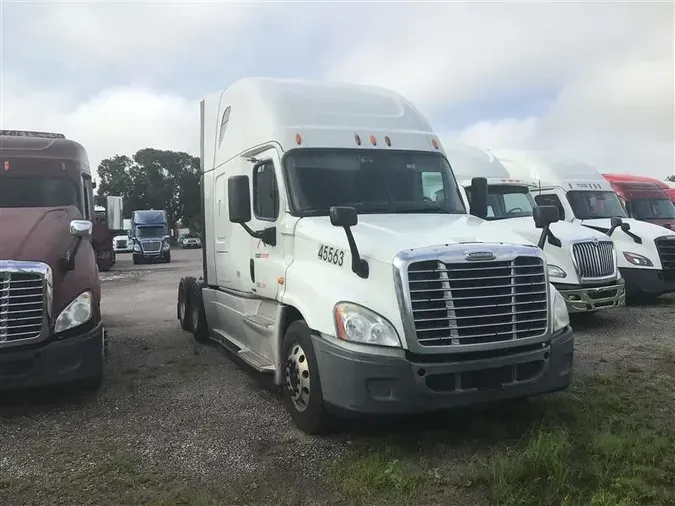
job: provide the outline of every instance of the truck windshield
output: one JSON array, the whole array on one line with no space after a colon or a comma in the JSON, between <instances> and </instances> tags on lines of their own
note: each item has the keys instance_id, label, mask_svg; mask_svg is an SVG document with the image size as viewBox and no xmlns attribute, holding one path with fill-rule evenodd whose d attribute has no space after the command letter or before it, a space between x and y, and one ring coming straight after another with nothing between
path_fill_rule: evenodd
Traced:
<instances>
[{"instance_id":1,"label":"truck windshield","mask_svg":"<svg viewBox=\"0 0 675 506\"><path fill-rule=\"evenodd\" d=\"M165 234L165 230L163 226L159 225L159 226L142 226L137 227L136 232L136 236L140 238L150 238L163 237Z\"/></svg>"},{"instance_id":2,"label":"truck windshield","mask_svg":"<svg viewBox=\"0 0 675 506\"><path fill-rule=\"evenodd\" d=\"M567 197L576 218L581 220L588 219L601 219L615 217L627 218L626 213L615 192L611 191L568 191Z\"/></svg>"},{"instance_id":3,"label":"truck windshield","mask_svg":"<svg viewBox=\"0 0 675 506\"><path fill-rule=\"evenodd\" d=\"M653 219L675 219L675 205L670 200L664 199L632 199L629 204L631 213L635 218L640 220Z\"/></svg>"},{"instance_id":4,"label":"truck windshield","mask_svg":"<svg viewBox=\"0 0 675 506\"><path fill-rule=\"evenodd\" d=\"M0 178L0 208L45 207L53 207L74 206L81 210L80 201L80 190L71 179L64 177L5 177Z\"/></svg>"},{"instance_id":5,"label":"truck windshield","mask_svg":"<svg viewBox=\"0 0 675 506\"><path fill-rule=\"evenodd\" d=\"M494 185L490 184L488 188L487 213L486 220L496 220L520 217L531 217L533 214L533 208L536 204L527 187L510 185ZM471 187L465 187L468 199L471 200Z\"/></svg>"},{"instance_id":6,"label":"truck windshield","mask_svg":"<svg viewBox=\"0 0 675 506\"><path fill-rule=\"evenodd\" d=\"M331 206L353 206L360 213L451 213L462 214L466 212L448 162L442 155L433 153L394 151L310 149L290 151L284 161L292 208L297 215L308 216L328 215Z\"/></svg>"}]
</instances>

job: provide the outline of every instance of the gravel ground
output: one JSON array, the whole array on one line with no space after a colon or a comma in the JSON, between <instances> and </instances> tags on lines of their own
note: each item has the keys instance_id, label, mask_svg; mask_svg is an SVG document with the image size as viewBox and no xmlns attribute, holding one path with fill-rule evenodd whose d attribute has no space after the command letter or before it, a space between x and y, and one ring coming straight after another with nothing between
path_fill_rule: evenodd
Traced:
<instances>
[{"instance_id":1,"label":"gravel ground","mask_svg":"<svg viewBox=\"0 0 675 506\"><path fill-rule=\"evenodd\" d=\"M230 355L216 347L197 345L189 334L180 330L175 311L177 280L182 276L199 274L202 250L174 250L171 264L133 267L130 256L121 254L113 271L102 274L104 315L109 338L109 362L102 391L87 395L63 391L50 391L5 397L0 404L0 504L136 504L164 497L172 505L180 494L199 494L208 487L228 498L238 498L239 490L262 490L259 502L280 504L273 491L294 490L297 500L311 496L314 503L324 492L310 488L320 471L340 456L359 435L359 424L331 438L310 438L295 429L268 380L242 368ZM650 306L623 308L573 320L577 339L576 374L583 376L620 362L643 368L655 367L649 358L655 349L673 345L672 323L675 319L675 298L665 298Z\"/></svg>"}]
</instances>

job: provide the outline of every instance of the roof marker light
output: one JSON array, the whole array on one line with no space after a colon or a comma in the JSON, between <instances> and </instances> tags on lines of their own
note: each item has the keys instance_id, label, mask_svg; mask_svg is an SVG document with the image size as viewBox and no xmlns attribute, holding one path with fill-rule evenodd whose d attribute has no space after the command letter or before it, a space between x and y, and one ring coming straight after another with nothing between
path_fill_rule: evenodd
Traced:
<instances>
[{"instance_id":1,"label":"roof marker light","mask_svg":"<svg viewBox=\"0 0 675 506\"><path fill-rule=\"evenodd\" d=\"M369 137L369 139L372 145L375 146L377 145L376 139L372 133Z\"/></svg>"},{"instance_id":2,"label":"roof marker light","mask_svg":"<svg viewBox=\"0 0 675 506\"><path fill-rule=\"evenodd\" d=\"M295 141L297 145L300 145L302 142L302 138L300 134L298 133L296 133L295 137Z\"/></svg>"},{"instance_id":3,"label":"roof marker light","mask_svg":"<svg viewBox=\"0 0 675 506\"><path fill-rule=\"evenodd\" d=\"M391 145L391 141L389 137L387 136L385 136L384 139L386 144L390 147Z\"/></svg>"},{"instance_id":4,"label":"roof marker light","mask_svg":"<svg viewBox=\"0 0 675 506\"><path fill-rule=\"evenodd\" d=\"M432 138L432 143L433 147L437 150L439 149L439 145L437 140L434 138L433 140Z\"/></svg>"},{"instance_id":5,"label":"roof marker light","mask_svg":"<svg viewBox=\"0 0 675 506\"><path fill-rule=\"evenodd\" d=\"M360 146L361 144L361 139L359 135L357 134L355 134L355 140L356 144Z\"/></svg>"}]
</instances>

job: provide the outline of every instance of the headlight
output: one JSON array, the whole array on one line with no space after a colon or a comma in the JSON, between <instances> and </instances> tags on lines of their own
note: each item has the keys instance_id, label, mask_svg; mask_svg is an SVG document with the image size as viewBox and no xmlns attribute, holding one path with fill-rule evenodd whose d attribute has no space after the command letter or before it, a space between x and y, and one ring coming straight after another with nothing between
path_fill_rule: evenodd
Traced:
<instances>
[{"instance_id":1,"label":"headlight","mask_svg":"<svg viewBox=\"0 0 675 506\"><path fill-rule=\"evenodd\" d=\"M561 268L557 266L552 264L548 264L548 273L549 277L558 278L565 278L566 276L566 272Z\"/></svg>"},{"instance_id":2,"label":"headlight","mask_svg":"<svg viewBox=\"0 0 675 506\"><path fill-rule=\"evenodd\" d=\"M401 343L397 333L393 327L387 320L375 313L361 306L352 303L342 302L337 304L334 309L334 313L336 324L337 334L339 338L347 341L359 343L393 347L401 347Z\"/></svg>"},{"instance_id":3,"label":"headlight","mask_svg":"<svg viewBox=\"0 0 675 506\"><path fill-rule=\"evenodd\" d=\"M141 250L140 245L138 243L134 243L133 250L134 251L140 252Z\"/></svg>"},{"instance_id":4,"label":"headlight","mask_svg":"<svg viewBox=\"0 0 675 506\"><path fill-rule=\"evenodd\" d=\"M633 253L628 252L624 252L623 254L626 260L633 265L649 267L654 265L651 260L644 256Z\"/></svg>"},{"instance_id":5,"label":"headlight","mask_svg":"<svg viewBox=\"0 0 675 506\"><path fill-rule=\"evenodd\" d=\"M163 242L162 247L163 250L167 250L170 249L170 245L169 242L165 242L167 241Z\"/></svg>"},{"instance_id":6,"label":"headlight","mask_svg":"<svg viewBox=\"0 0 675 506\"><path fill-rule=\"evenodd\" d=\"M557 289L551 285L550 285L552 304L552 329L553 333L557 332L567 327L570 322L569 316L566 304L564 299Z\"/></svg>"},{"instance_id":7,"label":"headlight","mask_svg":"<svg viewBox=\"0 0 675 506\"><path fill-rule=\"evenodd\" d=\"M87 291L82 293L77 297L61 312L56 321L54 330L56 334L83 324L90 320L92 313L92 296L91 292Z\"/></svg>"}]
</instances>

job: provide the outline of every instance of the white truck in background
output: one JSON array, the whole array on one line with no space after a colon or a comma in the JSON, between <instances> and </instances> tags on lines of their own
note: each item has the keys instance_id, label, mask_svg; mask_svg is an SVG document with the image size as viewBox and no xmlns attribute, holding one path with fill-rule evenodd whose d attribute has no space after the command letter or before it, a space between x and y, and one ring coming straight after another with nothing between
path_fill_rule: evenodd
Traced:
<instances>
[{"instance_id":1,"label":"white truck in background","mask_svg":"<svg viewBox=\"0 0 675 506\"><path fill-rule=\"evenodd\" d=\"M569 313L591 312L625 305L625 287L617 266L616 250L611 239L604 233L572 223L558 222L550 226L549 233L539 245L546 255L549 279L565 299ZM470 205L471 181L474 177L486 177L488 186L488 202L485 219L498 222L519 235L535 243L539 241L541 234L532 220L533 210L536 204L530 192L528 181L512 179L504 166L491 154L477 147L459 142L445 142L444 147L451 166Z\"/></svg>"},{"instance_id":2,"label":"white truck in background","mask_svg":"<svg viewBox=\"0 0 675 506\"><path fill-rule=\"evenodd\" d=\"M559 208L560 218L570 223L579 224L605 233L611 237L617 250L618 264L620 272L625 281L627 297L651 298L675 291L675 232L660 226L629 218L608 181L593 167L580 161L549 152L535 151L500 150L489 150L506 168L512 177L534 180L533 191L537 205L554 205Z\"/></svg>"},{"instance_id":3,"label":"white truck in background","mask_svg":"<svg viewBox=\"0 0 675 506\"><path fill-rule=\"evenodd\" d=\"M201 178L203 217L203 279L181 278L178 289L177 318L198 341L216 340L258 371L273 374L296 426L310 434L326 430L334 413L391 413L420 412L563 390L570 384L573 363L574 339L564 299L549 282L543 251L503 227L468 215L443 149L426 120L410 102L394 92L375 87L249 77L201 101ZM533 217L544 231L559 218L555 207L537 207ZM487 198L485 179L475 179L474 206ZM445 197L440 205L430 197L440 189ZM441 188L424 183L440 177Z\"/></svg>"}]
</instances>

